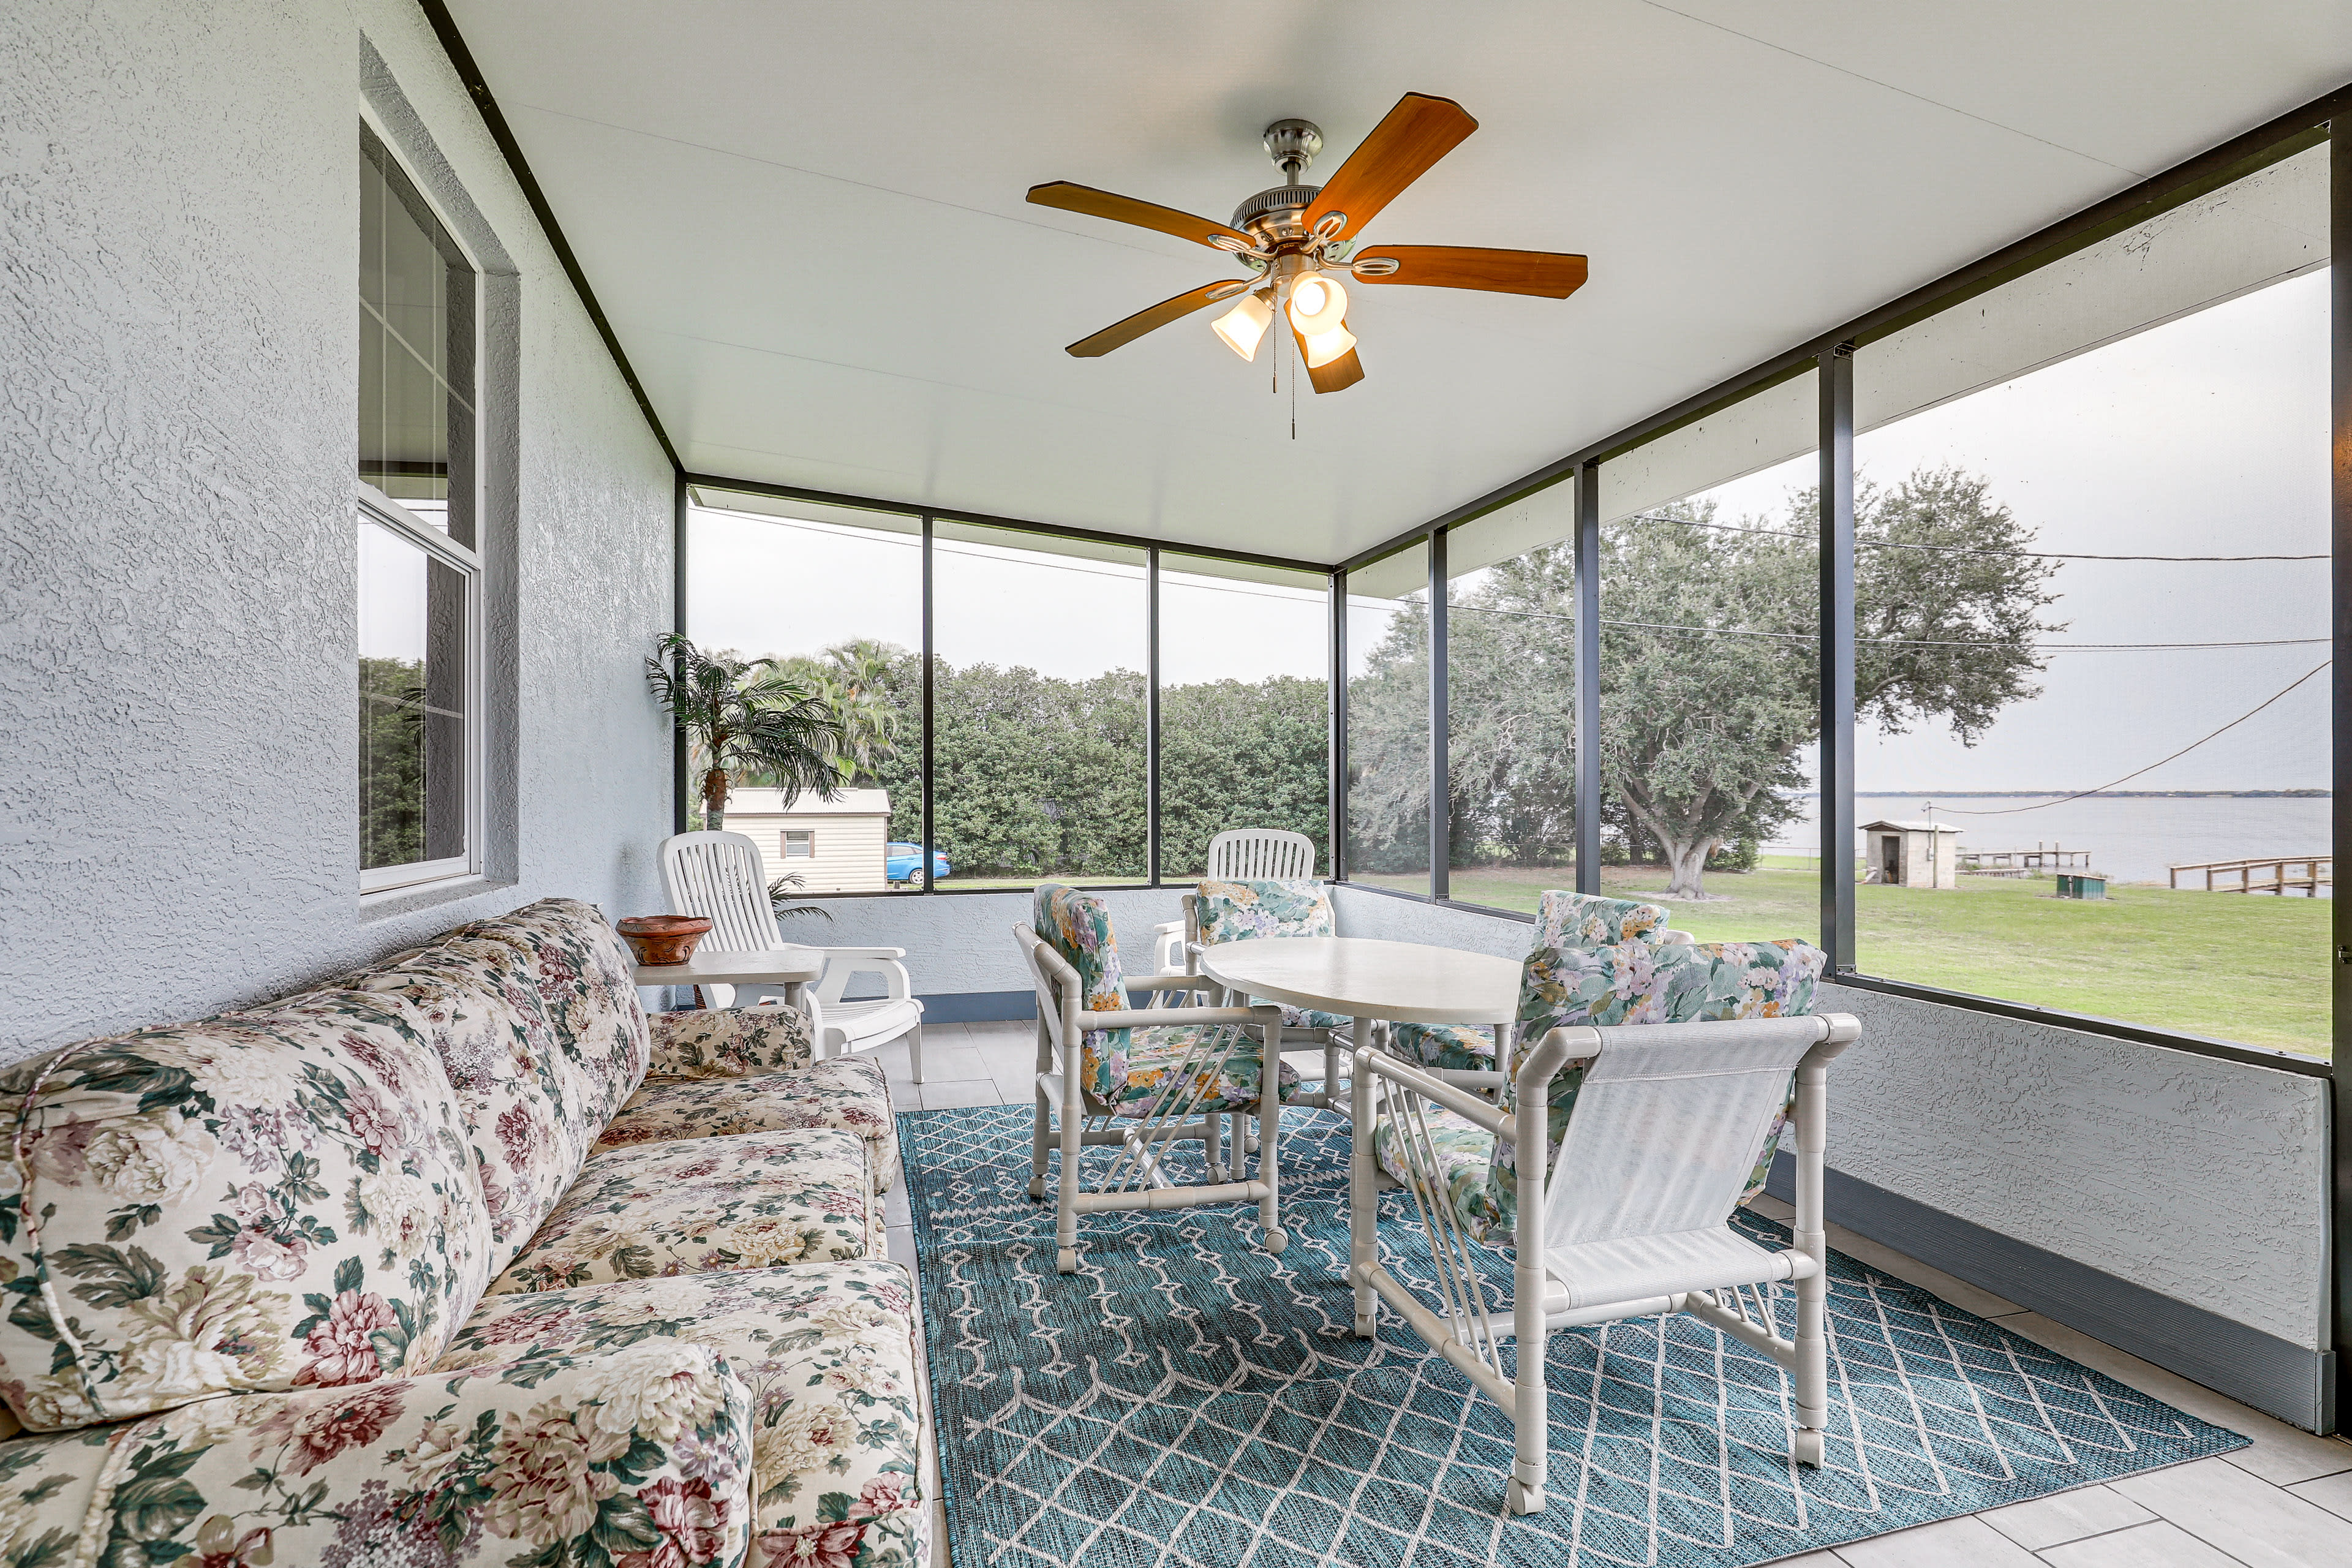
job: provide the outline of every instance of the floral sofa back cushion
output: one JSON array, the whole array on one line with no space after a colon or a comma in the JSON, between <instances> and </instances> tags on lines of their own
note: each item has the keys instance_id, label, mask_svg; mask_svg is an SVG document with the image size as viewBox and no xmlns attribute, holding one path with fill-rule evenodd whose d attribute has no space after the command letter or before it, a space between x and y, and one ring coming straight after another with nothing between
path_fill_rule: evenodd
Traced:
<instances>
[{"instance_id":1,"label":"floral sofa back cushion","mask_svg":"<svg viewBox=\"0 0 2352 1568\"><path fill-rule=\"evenodd\" d=\"M453 1087L488 1211L492 1245L488 1266L494 1279L541 1224L579 1172L604 1123L586 1115L587 1076L561 1051L539 993L537 958L513 942L461 935L408 952L344 981L346 986L399 998L416 1012Z\"/></svg>"},{"instance_id":2,"label":"floral sofa back cushion","mask_svg":"<svg viewBox=\"0 0 2352 1568\"><path fill-rule=\"evenodd\" d=\"M557 1071L575 1095L582 1117L594 1129L601 1129L638 1088L648 1068L649 1027L635 985L632 954L596 906L577 900L549 898L501 917L474 921L450 933L456 939L478 938L511 944L529 957L555 1046Z\"/></svg>"},{"instance_id":3,"label":"floral sofa back cushion","mask_svg":"<svg viewBox=\"0 0 2352 1568\"><path fill-rule=\"evenodd\" d=\"M255 1010L70 1046L0 1071L0 1110L16 1133L12 1156L0 1173L0 1394L27 1428L52 1431L152 1413L224 1393L356 1384L431 1363L488 1286L490 1241L486 1210L457 1103L417 1016L397 998L333 989L299 994Z\"/></svg>"}]
</instances>

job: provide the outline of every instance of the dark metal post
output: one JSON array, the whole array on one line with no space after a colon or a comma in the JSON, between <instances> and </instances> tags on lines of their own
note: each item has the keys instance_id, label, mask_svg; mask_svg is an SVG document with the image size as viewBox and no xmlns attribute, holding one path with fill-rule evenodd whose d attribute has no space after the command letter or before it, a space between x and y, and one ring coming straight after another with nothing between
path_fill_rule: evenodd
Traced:
<instances>
[{"instance_id":1,"label":"dark metal post","mask_svg":"<svg viewBox=\"0 0 2352 1568\"><path fill-rule=\"evenodd\" d=\"M1581 463L1576 479L1576 521L1574 537L1575 637L1575 739L1576 889L1582 894L1601 893L1601 787L1600 615L1599 462Z\"/></svg>"},{"instance_id":2,"label":"dark metal post","mask_svg":"<svg viewBox=\"0 0 2352 1568\"><path fill-rule=\"evenodd\" d=\"M922 818L920 886L924 892L935 891L933 874L936 839L934 760L934 518L928 512L921 517L920 572L921 646L920 710L920 796Z\"/></svg>"},{"instance_id":3,"label":"dark metal post","mask_svg":"<svg viewBox=\"0 0 2352 1568\"><path fill-rule=\"evenodd\" d=\"M2347 258L2331 268L2331 611L2334 664L2331 672L2331 716L2335 741L2331 848L2340 856L2352 837L2352 134L2331 135L2331 245ZM2324 1323L2320 1430L2339 1430L2336 1393L2340 1345L2352 1342L2352 916L2341 898L2333 901L2333 1045L2330 1131L2331 1315Z\"/></svg>"},{"instance_id":4,"label":"dark metal post","mask_svg":"<svg viewBox=\"0 0 2352 1568\"><path fill-rule=\"evenodd\" d=\"M1335 570L1328 577L1329 635L1328 639L1328 732L1327 743L1329 875L1334 881L1345 879L1348 870L1345 852L1347 823L1347 574Z\"/></svg>"},{"instance_id":5,"label":"dark metal post","mask_svg":"<svg viewBox=\"0 0 2352 1568\"><path fill-rule=\"evenodd\" d=\"M1160 551L1155 546L1146 551L1147 584L1147 685L1145 721L1147 842L1147 880L1154 887L1160 886L1161 876L1160 732Z\"/></svg>"},{"instance_id":6,"label":"dark metal post","mask_svg":"<svg viewBox=\"0 0 2352 1568\"><path fill-rule=\"evenodd\" d=\"M681 634L687 633L688 596L688 552L689 487L681 471L674 483L673 553L673 629ZM689 828L690 747L684 727L673 724L673 833L684 833ZM683 659L677 660L677 673L683 674Z\"/></svg>"},{"instance_id":7,"label":"dark metal post","mask_svg":"<svg viewBox=\"0 0 2352 1568\"><path fill-rule=\"evenodd\" d=\"M1853 347L1843 343L1820 355L1817 375L1820 409L1819 557L1821 625L1818 679L1821 709L1817 798L1821 847L1820 910L1822 948L1830 956L1832 973L1851 971L1855 963L1853 749L1855 574Z\"/></svg>"},{"instance_id":8,"label":"dark metal post","mask_svg":"<svg viewBox=\"0 0 2352 1568\"><path fill-rule=\"evenodd\" d=\"M1441 530L1431 534L1428 542L1430 745L1430 805L1429 890L1433 899L1450 898L1450 799L1447 654L1448 640L1447 619L1446 533Z\"/></svg>"}]
</instances>

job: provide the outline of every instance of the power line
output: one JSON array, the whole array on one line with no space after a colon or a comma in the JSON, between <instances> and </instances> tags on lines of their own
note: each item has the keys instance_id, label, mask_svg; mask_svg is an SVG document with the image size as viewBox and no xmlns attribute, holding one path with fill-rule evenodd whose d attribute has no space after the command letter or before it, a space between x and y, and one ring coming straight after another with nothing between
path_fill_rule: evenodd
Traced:
<instances>
[{"instance_id":1,"label":"power line","mask_svg":"<svg viewBox=\"0 0 2352 1568\"><path fill-rule=\"evenodd\" d=\"M1988 557L2150 563L2215 563L2304 562L2330 560L2330 554L2180 555L2126 554L2000 550L1856 538L1856 548L1905 550ZM1635 513L1612 521L1612 526L1618 522L1637 521L1664 522L1712 531L1738 532L1810 541L1813 536L1800 531L1711 522L1664 514Z\"/></svg>"},{"instance_id":2,"label":"power line","mask_svg":"<svg viewBox=\"0 0 2352 1568\"><path fill-rule=\"evenodd\" d=\"M2322 663L2247 712L2169 755L2105 784L2029 806L1991 811L1968 811L1946 807L1950 814L1982 816L2012 815L2042 809L2105 792L2189 753L2260 713L2328 668L2333 659Z\"/></svg>"}]
</instances>

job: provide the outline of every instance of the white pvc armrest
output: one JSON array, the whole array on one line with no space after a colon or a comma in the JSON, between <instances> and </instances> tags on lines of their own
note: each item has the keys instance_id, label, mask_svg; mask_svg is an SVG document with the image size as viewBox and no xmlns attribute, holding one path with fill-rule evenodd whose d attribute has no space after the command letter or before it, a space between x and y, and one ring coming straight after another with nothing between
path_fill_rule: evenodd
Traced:
<instances>
[{"instance_id":1,"label":"white pvc armrest","mask_svg":"<svg viewBox=\"0 0 2352 1568\"><path fill-rule=\"evenodd\" d=\"M1156 936L1166 936L1181 932L1184 922L1180 920L1161 922L1152 927Z\"/></svg>"},{"instance_id":2,"label":"white pvc armrest","mask_svg":"<svg viewBox=\"0 0 2352 1568\"><path fill-rule=\"evenodd\" d=\"M875 946L871 947L835 946L818 946L804 943L809 951L820 953L830 959L861 960L902 960L907 951L901 947Z\"/></svg>"},{"instance_id":3,"label":"white pvc armrest","mask_svg":"<svg viewBox=\"0 0 2352 1568\"><path fill-rule=\"evenodd\" d=\"M1192 973L1176 973L1144 976L1127 976L1125 982L1129 990L1158 991L1205 991L1214 989L1216 984L1203 976Z\"/></svg>"},{"instance_id":4,"label":"white pvc armrest","mask_svg":"<svg viewBox=\"0 0 2352 1568\"><path fill-rule=\"evenodd\" d=\"M1087 1032L1172 1025L1185 1026L1238 1024L1280 1026L1280 1009L1271 1005L1259 1007L1199 1008L1163 1008L1081 1013L1080 1027Z\"/></svg>"}]
</instances>

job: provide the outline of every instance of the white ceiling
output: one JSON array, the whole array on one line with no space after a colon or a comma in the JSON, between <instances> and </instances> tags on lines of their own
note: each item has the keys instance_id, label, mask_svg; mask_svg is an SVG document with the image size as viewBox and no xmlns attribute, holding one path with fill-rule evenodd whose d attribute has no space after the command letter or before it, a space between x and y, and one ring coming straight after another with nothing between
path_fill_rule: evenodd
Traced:
<instances>
[{"instance_id":1,"label":"white ceiling","mask_svg":"<svg viewBox=\"0 0 2352 1568\"><path fill-rule=\"evenodd\" d=\"M740 0L451 0L455 16L684 462L697 471L1330 562L1377 542L2351 79L2352 0L1324 0L1318 4ZM1213 339L1203 312L1095 361L1070 359L1062 346L1163 297L1240 271L1185 241L1024 204L1031 184L1069 179L1216 217L1277 178L1257 139L1270 119L1303 115L1323 128L1322 179L1407 89L1456 98L1482 127L1368 227L1365 239L1583 251L1591 281L1568 301L1405 288L1358 288L1350 319L1369 379L1341 395L1292 398Z\"/></svg>"}]
</instances>

